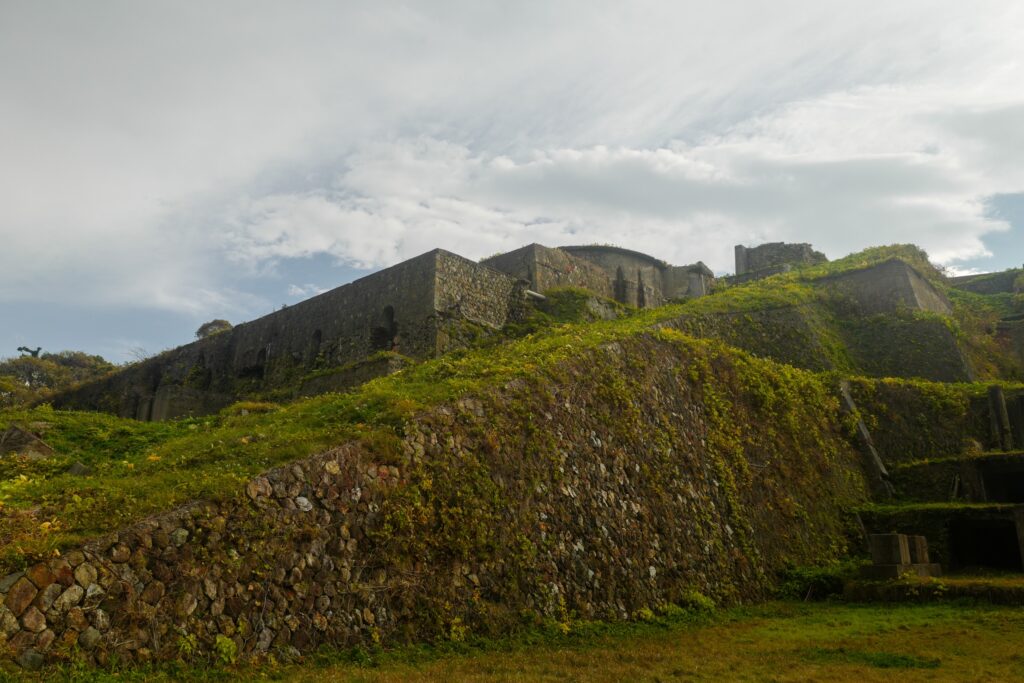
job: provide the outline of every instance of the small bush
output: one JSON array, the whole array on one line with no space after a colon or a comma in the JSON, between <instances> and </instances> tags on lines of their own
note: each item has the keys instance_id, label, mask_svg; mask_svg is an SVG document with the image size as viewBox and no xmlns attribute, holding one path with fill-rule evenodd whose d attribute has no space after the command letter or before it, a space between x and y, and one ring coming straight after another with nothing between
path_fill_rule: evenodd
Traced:
<instances>
[{"instance_id":1,"label":"small bush","mask_svg":"<svg viewBox=\"0 0 1024 683\"><path fill-rule=\"evenodd\" d=\"M224 666L235 664L238 654L237 644L230 638L222 634L217 634L214 645L214 652L217 662Z\"/></svg>"},{"instance_id":2,"label":"small bush","mask_svg":"<svg viewBox=\"0 0 1024 683\"><path fill-rule=\"evenodd\" d=\"M832 596L842 596L844 589L845 581L856 573L856 568L850 564L836 564L818 567L795 567L782 572L778 592L780 597L803 600L823 600Z\"/></svg>"}]
</instances>

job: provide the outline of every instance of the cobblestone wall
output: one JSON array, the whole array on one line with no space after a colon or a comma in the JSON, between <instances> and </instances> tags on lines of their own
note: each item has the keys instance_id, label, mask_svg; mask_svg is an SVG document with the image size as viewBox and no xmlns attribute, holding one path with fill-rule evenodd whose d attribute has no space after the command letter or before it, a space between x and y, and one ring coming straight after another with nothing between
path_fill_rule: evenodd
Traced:
<instances>
[{"instance_id":1,"label":"cobblestone wall","mask_svg":"<svg viewBox=\"0 0 1024 683\"><path fill-rule=\"evenodd\" d=\"M838 406L816 378L788 369L753 369L772 376L757 391L785 391L784 401L746 394L736 374L748 371L706 345L667 341L657 334L587 352L565 364L549 379L517 380L491 393L433 409L410 422L393 446L369 448L356 442L268 472L220 502L200 502L153 518L0 580L0 632L14 657L28 667L64 657L93 662L161 660L228 649L246 657L274 652L283 657L327 644L338 646L449 638L454 631L499 634L526 611L562 622L571 618L626 618L642 608L689 600L696 592L722 603L759 599L783 565L823 560L843 550L842 508L864 495L856 454L840 435Z\"/></svg>"}]
</instances>

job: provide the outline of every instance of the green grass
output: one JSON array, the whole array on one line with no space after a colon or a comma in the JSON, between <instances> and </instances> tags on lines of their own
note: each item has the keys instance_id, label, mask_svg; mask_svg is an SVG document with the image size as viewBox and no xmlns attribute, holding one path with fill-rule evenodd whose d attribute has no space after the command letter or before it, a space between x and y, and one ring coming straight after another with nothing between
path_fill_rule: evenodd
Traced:
<instances>
[{"instance_id":1,"label":"green grass","mask_svg":"<svg viewBox=\"0 0 1024 683\"><path fill-rule=\"evenodd\" d=\"M237 409L226 409L220 415L162 423L141 423L98 414L54 411L48 408L0 411L0 427L10 422L43 425L44 438L58 451L55 459L39 461L10 457L0 462L0 571L18 566L152 514L197 499L230 497L253 475L286 462L306 457L348 440L361 439L385 447L411 416L435 404L557 368L561 362L577 357L581 350L650 331L653 326L690 314L735 310L751 310L816 301L819 295L809 283L815 278L898 255L920 259L920 253L904 246L871 250L837 262L729 289L715 295L646 311L634 311L615 320L560 324L559 319L577 319L584 313L584 299L578 291L568 290L550 298L547 318L530 334L502 343L488 341L482 346L418 364L344 394L330 394L244 415ZM66 469L77 460L92 469L90 476L74 477Z\"/></svg>"},{"instance_id":2,"label":"green grass","mask_svg":"<svg viewBox=\"0 0 1024 683\"><path fill-rule=\"evenodd\" d=\"M209 417L157 423L143 423L100 414L52 410L48 407L0 412L0 425L12 422L44 428L44 438L58 451L58 458L34 461L24 457L5 458L0 469L0 549L0 570L12 568L149 515L197 499L231 496L250 477L272 467L316 453L348 440L363 439L380 446L400 431L406 419L430 406L550 369L585 348L648 331L654 323L677 314L679 306L642 312L616 320L573 325L555 325L502 345L463 351L416 365L343 394L330 394L244 415L236 406ZM92 469L90 476L78 477L66 473L69 466L78 460Z\"/></svg>"},{"instance_id":3,"label":"green grass","mask_svg":"<svg viewBox=\"0 0 1024 683\"><path fill-rule=\"evenodd\" d=\"M997 460L1005 458L1020 457L1024 456L1024 450L1015 450L1011 451L966 451L960 454L898 463L889 466L889 469L894 471L907 470L935 465L941 465L961 462L967 460L976 461Z\"/></svg>"},{"instance_id":4,"label":"green grass","mask_svg":"<svg viewBox=\"0 0 1024 683\"><path fill-rule=\"evenodd\" d=\"M873 668L886 669L936 669L940 667L942 661L938 658L928 658L882 651L866 651L844 647L825 648L813 647L806 650L802 655L809 661L817 661L842 664L866 665Z\"/></svg>"},{"instance_id":5,"label":"green grass","mask_svg":"<svg viewBox=\"0 0 1024 683\"><path fill-rule=\"evenodd\" d=\"M904 513L948 512L961 510L968 511L986 511L997 512L1011 510L1018 505L1011 503L977 502L943 501L941 502L910 502L886 504L871 503L858 508L858 512L868 512L880 515L890 515Z\"/></svg>"},{"instance_id":6,"label":"green grass","mask_svg":"<svg viewBox=\"0 0 1024 683\"><path fill-rule=\"evenodd\" d=\"M738 681L1006 681L1024 678L1024 659L1018 649L1024 634L1024 610L979 604L879 605L781 602L704 614L675 610L632 623L579 623L567 631L538 624L502 640L467 640L386 650L323 650L296 664L269 663L223 668L210 664L173 664L160 667L108 672L67 668L23 677L31 681L247 681L254 680L293 681L634 681L707 680Z\"/></svg>"}]
</instances>

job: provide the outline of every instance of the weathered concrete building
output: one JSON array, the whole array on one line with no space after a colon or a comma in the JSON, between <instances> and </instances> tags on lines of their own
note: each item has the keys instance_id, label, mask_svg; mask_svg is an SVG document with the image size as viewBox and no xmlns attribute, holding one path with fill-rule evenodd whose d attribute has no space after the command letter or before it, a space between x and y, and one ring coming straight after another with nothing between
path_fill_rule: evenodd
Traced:
<instances>
[{"instance_id":1,"label":"weathered concrete building","mask_svg":"<svg viewBox=\"0 0 1024 683\"><path fill-rule=\"evenodd\" d=\"M380 351L392 351L414 358L434 357L460 345L467 324L496 330L517 317L524 306L524 284L514 277L443 250L435 250L217 335L182 346L130 367L120 373L54 398L55 407L97 409L143 420L157 420L216 411L243 396L289 385L301 386L302 378L316 371L353 365ZM320 380L325 389L334 387ZM387 369L384 363L377 374Z\"/></svg>"},{"instance_id":2,"label":"weathered concrete building","mask_svg":"<svg viewBox=\"0 0 1024 683\"><path fill-rule=\"evenodd\" d=\"M685 266L673 266L646 254L618 247L597 245L548 248L536 243L517 250L486 259L483 263L527 281L531 289L541 293L554 287L569 286L581 287L628 305L644 308L660 306L671 300L703 296L709 292L714 279L712 271L701 262Z\"/></svg>"},{"instance_id":3,"label":"weathered concrete building","mask_svg":"<svg viewBox=\"0 0 1024 683\"><path fill-rule=\"evenodd\" d=\"M737 282L744 282L770 276L799 267L827 262L827 258L820 252L815 251L809 243L789 243L778 242L763 244L752 248L741 245L735 245L735 273L733 280Z\"/></svg>"},{"instance_id":4,"label":"weathered concrete building","mask_svg":"<svg viewBox=\"0 0 1024 683\"><path fill-rule=\"evenodd\" d=\"M703 263L676 267L643 253L611 246L572 246L553 248L532 244L478 263L443 250L432 251L279 311L135 364L112 376L54 397L52 403L59 408L96 409L146 421L212 413L243 398L283 399L345 389L400 368L407 359L428 359L465 345L474 337L521 319L527 306L527 290L542 293L558 287L578 287L633 307L652 308L670 301L707 295L715 278ZM818 279L816 283L833 291L862 317L914 309L950 315L951 303L908 263L895 259L868 267ZM888 356L872 346L861 360L876 373L902 374L894 363L916 376L947 380L967 379L972 375L950 331L941 325L921 337L933 342L925 354L936 367L909 364L902 353L878 366ZM813 263L820 256L806 245L768 245L747 251L747 263L757 266L756 275L793 258ZM707 321L703 324L729 340L734 336ZM863 343L848 344L853 357ZM772 324L773 335L788 325Z\"/></svg>"},{"instance_id":5,"label":"weathered concrete building","mask_svg":"<svg viewBox=\"0 0 1024 683\"><path fill-rule=\"evenodd\" d=\"M464 345L475 332L498 329L520 317L526 305L526 288L541 292L560 286L577 286L633 306L652 307L674 299L706 294L714 276L702 263L677 268L639 252L612 247L570 247L554 249L535 244L477 263L443 250L435 250L258 319L148 359L110 377L54 397L55 407L97 409L145 421L214 412L244 396L289 392L304 395L342 389L392 371L401 364L395 356L427 359ZM376 352L396 352L385 358Z\"/></svg>"},{"instance_id":6,"label":"weathered concrete building","mask_svg":"<svg viewBox=\"0 0 1024 683\"><path fill-rule=\"evenodd\" d=\"M945 295L930 283L915 269L903 260L893 258L881 263L820 278L817 282L840 292L857 305L859 314L868 315L898 312L902 309L925 311L947 316L952 314L952 305Z\"/></svg>"}]
</instances>

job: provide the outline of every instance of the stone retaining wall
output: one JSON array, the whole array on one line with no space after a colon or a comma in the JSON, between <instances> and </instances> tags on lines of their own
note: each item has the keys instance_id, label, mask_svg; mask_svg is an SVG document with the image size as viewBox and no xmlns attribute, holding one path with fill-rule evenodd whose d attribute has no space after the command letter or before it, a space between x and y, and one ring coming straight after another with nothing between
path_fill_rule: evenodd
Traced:
<instances>
[{"instance_id":1,"label":"stone retaining wall","mask_svg":"<svg viewBox=\"0 0 1024 683\"><path fill-rule=\"evenodd\" d=\"M374 436L271 471L246 483L236 495L156 516L0 581L0 629L14 657L27 666L76 656L92 662L161 660L219 652L248 657L272 652L285 657L317 647L459 638L469 632L497 635L529 614L565 622L572 618L626 619L642 608L689 600L696 592L722 603L760 599L782 566L819 561L844 551L843 508L864 496L857 455L841 434L838 405L815 376L714 350L718 347L660 333L580 353L545 376L514 381L497 391L433 409L406 423L401 436ZM751 390L740 375L754 371L764 382Z\"/></svg>"}]
</instances>

